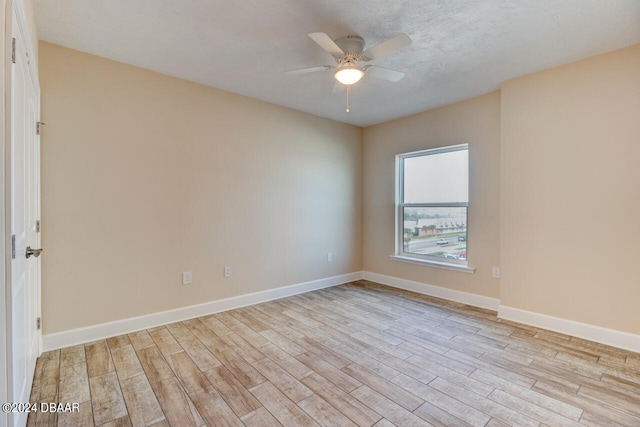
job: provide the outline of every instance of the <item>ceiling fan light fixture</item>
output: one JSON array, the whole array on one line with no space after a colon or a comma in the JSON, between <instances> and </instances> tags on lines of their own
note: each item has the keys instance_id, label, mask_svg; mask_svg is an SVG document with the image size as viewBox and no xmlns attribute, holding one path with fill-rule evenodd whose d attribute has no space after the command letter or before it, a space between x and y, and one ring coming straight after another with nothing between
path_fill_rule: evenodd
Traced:
<instances>
[{"instance_id":1,"label":"ceiling fan light fixture","mask_svg":"<svg viewBox=\"0 0 640 427\"><path fill-rule=\"evenodd\" d=\"M349 85L357 83L364 75L364 71L357 67L348 66L339 68L334 74L335 79L342 84Z\"/></svg>"}]
</instances>

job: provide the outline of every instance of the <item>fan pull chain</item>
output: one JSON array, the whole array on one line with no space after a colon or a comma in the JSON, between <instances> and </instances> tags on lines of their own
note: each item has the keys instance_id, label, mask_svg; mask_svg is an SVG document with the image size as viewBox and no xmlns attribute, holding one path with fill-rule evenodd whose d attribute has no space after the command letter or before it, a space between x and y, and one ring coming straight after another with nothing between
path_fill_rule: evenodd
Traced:
<instances>
[{"instance_id":1,"label":"fan pull chain","mask_svg":"<svg viewBox=\"0 0 640 427\"><path fill-rule=\"evenodd\" d=\"M347 101L346 112L349 113L350 111L349 99L350 89L351 85L347 85Z\"/></svg>"}]
</instances>

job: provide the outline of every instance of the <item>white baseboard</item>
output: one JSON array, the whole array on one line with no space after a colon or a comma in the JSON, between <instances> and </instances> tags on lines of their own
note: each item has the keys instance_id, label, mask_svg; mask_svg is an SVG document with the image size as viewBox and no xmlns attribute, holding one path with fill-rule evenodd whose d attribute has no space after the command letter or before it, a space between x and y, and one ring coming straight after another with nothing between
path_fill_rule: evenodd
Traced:
<instances>
[{"instance_id":1,"label":"white baseboard","mask_svg":"<svg viewBox=\"0 0 640 427\"><path fill-rule=\"evenodd\" d=\"M619 331L501 305L499 299L484 296L365 271L346 274L282 287L152 314L131 318L65 331L43 335L43 351L47 351L98 340L157 326L282 298L311 291L339 285L362 279L435 297L496 311L499 318L549 330L640 353L640 335Z\"/></svg>"},{"instance_id":2,"label":"white baseboard","mask_svg":"<svg viewBox=\"0 0 640 427\"><path fill-rule=\"evenodd\" d=\"M561 333L631 351L640 353L640 335L638 335L588 324L524 310L502 305L500 305L498 311L498 317L504 319Z\"/></svg>"},{"instance_id":3,"label":"white baseboard","mask_svg":"<svg viewBox=\"0 0 640 427\"><path fill-rule=\"evenodd\" d=\"M362 272L355 272L297 284L224 299L162 312L146 315L65 331L43 335L43 351L48 351L94 341L158 326L255 304L269 301L307 292L334 286L362 279Z\"/></svg>"},{"instance_id":4,"label":"white baseboard","mask_svg":"<svg viewBox=\"0 0 640 427\"><path fill-rule=\"evenodd\" d=\"M500 318L552 331L635 352L640 352L640 335L638 335L579 322L501 305L499 299L449 289L385 275L365 271L361 274L363 279L390 286L469 305L497 311Z\"/></svg>"},{"instance_id":5,"label":"white baseboard","mask_svg":"<svg viewBox=\"0 0 640 427\"><path fill-rule=\"evenodd\" d=\"M384 275L365 271L362 278L368 280L382 284L427 295L448 300L486 309L497 311L501 301L498 299L456 290L426 284L419 282Z\"/></svg>"}]
</instances>

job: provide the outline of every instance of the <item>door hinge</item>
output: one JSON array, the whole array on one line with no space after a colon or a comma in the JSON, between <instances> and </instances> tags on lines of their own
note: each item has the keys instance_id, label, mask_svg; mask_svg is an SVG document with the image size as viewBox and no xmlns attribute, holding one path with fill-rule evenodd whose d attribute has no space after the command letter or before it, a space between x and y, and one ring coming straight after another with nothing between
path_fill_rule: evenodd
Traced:
<instances>
[{"instance_id":1,"label":"door hinge","mask_svg":"<svg viewBox=\"0 0 640 427\"><path fill-rule=\"evenodd\" d=\"M12 38L12 53L11 57L12 59L12 63L16 64L16 39L14 38Z\"/></svg>"},{"instance_id":2,"label":"door hinge","mask_svg":"<svg viewBox=\"0 0 640 427\"><path fill-rule=\"evenodd\" d=\"M40 220L37 220L36 223L35 228L37 229L35 230L38 234L41 230L41 225Z\"/></svg>"},{"instance_id":3,"label":"door hinge","mask_svg":"<svg viewBox=\"0 0 640 427\"><path fill-rule=\"evenodd\" d=\"M16 255L16 237L14 233L11 238L12 252L11 250L12 258L13 259L15 259Z\"/></svg>"},{"instance_id":4,"label":"door hinge","mask_svg":"<svg viewBox=\"0 0 640 427\"><path fill-rule=\"evenodd\" d=\"M37 121L36 124L36 135L40 135L41 131L41 126L45 125L45 126L49 123L45 122Z\"/></svg>"},{"instance_id":5,"label":"door hinge","mask_svg":"<svg viewBox=\"0 0 640 427\"><path fill-rule=\"evenodd\" d=\"M37 324L37 329L40 330L41 328L41 319L42 318L38 317L36 322Z\"/></svg>"}]
</instances>

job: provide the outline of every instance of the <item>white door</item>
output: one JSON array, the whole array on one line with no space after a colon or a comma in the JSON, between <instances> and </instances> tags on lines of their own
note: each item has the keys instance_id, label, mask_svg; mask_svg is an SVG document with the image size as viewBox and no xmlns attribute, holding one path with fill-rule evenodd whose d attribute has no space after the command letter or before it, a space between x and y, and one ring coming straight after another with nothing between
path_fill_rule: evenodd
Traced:
<instances>
[{"instance_id":1,"label":"white door","mask_svg":"<svg viewBox=\"0 0 640 427\"><path fill-rule=\"evenodd\" d=\"M11 170L11 228L12 238L11 271L10 344L11 360L9 365L10 375L9 393L11 402L28 402L35 366L36 359L40 352L40 333L37 323L40 313L40 258L29 254L28 248L40 249L39 221L40 209L40 190L39 175L40 159L39 138L36 132L36 124L39 119L39 103L36 78L30 67L28 52L14 11L12 36L15 41L15 61L12 65L11 74ZM13 414L13 426L25 425L27 414Z\"/></svg>"}]
</instances>

